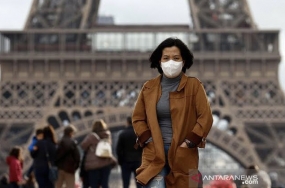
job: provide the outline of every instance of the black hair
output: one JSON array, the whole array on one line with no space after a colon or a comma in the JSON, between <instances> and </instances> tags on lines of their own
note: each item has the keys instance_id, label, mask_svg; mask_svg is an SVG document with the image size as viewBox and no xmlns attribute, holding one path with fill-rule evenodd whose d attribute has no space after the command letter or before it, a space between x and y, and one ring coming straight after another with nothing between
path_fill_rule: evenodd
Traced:
<instances>
[{"instance_id":1,"label":"black hair","mask_svg":"<svg viewBox=\"0 0 285 188\"><path fill-rule=\"evenodd\" d=\"M128 125L132 125L132 119L129 115L127 118L127 121Z\"/></svg>"},{"instance_id":2,"label":"black hair","mask_svg":"<svg viewBox=\"0 0 285 188\"><path fill-rule=\"evenodd\" d=\"M44 139L51 139L54 144L55 144L57 143L54 129L52 125L48 125L43 128Z\"/></svg>"},{"instance_id":3,"label":"black hair","mask_svg":"<svg viewBox=\"0 0 285 188\"><path fill-rule=\"evenodd\" d=\"M37 130L36 128L36 135L43 134L43 129L42 128L38 128Z\"/></svg>"},{"instance_id":4,"label":"black hair","mask_svg":"<svg viewBox=\"0 0 285 188\"><path fill-rule=\"evenodd\" d=\"M159 73L162 74L163 72L163 71L160 65L160 61L162 56L162 52L164 48L175 46L180 50L181 55L184 62L184 66L183 66L182 70L185 74L186 70L187 69L188 69L192 66L194 57L191 51L190 50L180 39L171 37L166 39L157 46L157 47L152 53L149 59L149 60L151 63L151 68L157 68Z\"/></svg>"},{"instance_id":5,"label":"black hair","mask_svg":"<svg viewBox=\"0 0 285 188\"><path fill-rule=\"evenodd\" d=\"M259 166L255 164L253 164L247 167L247 174L249 175L256 174L259 170Z\"/></svg>"}]
</instances>

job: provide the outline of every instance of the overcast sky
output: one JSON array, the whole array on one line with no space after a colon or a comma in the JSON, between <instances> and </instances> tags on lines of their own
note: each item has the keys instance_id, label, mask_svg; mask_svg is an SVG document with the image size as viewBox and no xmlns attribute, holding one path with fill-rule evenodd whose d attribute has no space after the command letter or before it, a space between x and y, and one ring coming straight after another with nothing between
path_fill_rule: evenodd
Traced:
<instances>
[{"instance_id":1,"label":"overcast sky","mask_svg":"<svg viewBox=\"0 0 285 188\"><path fill-rule=\"evenodd\" d=\"M150 24L163 23L168 24L172 23L179 24L188 24L190 21L190 16L187 0L101 0L99 12L100 15L110 15L114 16L116 24L141 24L145 23ZM285 13L284 9L285 5L285 0L248 0L253 17L259 29L276 29L280 30L280 52L282 56L285 54ZM22 29L26 20L32 1L33 0L0 0L0 30L18 30ZM285 60L281 61L279 71L279 79L281 82L281 87L285 92Z\"/></svg>"}]
</instances>

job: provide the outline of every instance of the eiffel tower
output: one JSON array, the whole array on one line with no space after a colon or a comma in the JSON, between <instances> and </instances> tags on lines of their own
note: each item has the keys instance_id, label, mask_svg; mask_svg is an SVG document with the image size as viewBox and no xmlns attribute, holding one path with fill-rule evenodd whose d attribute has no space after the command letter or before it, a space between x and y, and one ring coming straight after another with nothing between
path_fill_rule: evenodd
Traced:
<instances>
[{"instance_id":1,"label":"eiffel tower","mask_svg":"<svg viewBox=\"0 0 285 188\"><path fill-rule=\"evenodd\" d=\"M193 27L186 25L130 25L98 24L100 0L34 0L31 7L24 29L20 31L0 31L0 59L1 71L0 94L0 164L4 164L7 154L12 146L19 145L26 147L34 133L35 128L50 124L54 127L59 136L67 122L74 124L78 130L76 137L79 141L89 132L92 120L103 117L112 130L125 124L125 118L132 113L132 108L142 84L147 80L157 75L157 70L151 70L148 60L151 51L165 38L175 36L184 41L194 53L195 61L188 74L197 77L203 82L213 110L214 124L207 141L230 156L238 164L244 168L254 163L269 171L278 172L280 177L285 177L285 143L283 135L285 134L285 101L279 86L277 76L278 65L281 59L279 51L279 30L259 30L253 19L246 0L188 0ZM30 163L30 157L26 150L25 155L25 163ZM5 171L5 165L0 165L0 173Z\"/></svg>"}]
</instances>

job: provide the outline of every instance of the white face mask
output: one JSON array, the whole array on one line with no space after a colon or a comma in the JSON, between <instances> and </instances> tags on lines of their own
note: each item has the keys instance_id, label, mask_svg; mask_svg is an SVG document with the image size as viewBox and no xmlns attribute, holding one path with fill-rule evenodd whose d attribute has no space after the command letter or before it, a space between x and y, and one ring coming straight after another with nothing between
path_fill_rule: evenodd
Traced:
<instances>
[{"instance_id":1,"label":"white face mask","mask_svg":"<svg viewBox=\"0 0 285 188\"><path fill-rule=\"evenodd\" d=\"M166 62L161 62L161 67L163 71L164 74L169 78L174 78L178 76L181 72L182 71L183 63L182 61L180 62L175 61L171 60L170 60Z\"/></svg>"}]
</instances>

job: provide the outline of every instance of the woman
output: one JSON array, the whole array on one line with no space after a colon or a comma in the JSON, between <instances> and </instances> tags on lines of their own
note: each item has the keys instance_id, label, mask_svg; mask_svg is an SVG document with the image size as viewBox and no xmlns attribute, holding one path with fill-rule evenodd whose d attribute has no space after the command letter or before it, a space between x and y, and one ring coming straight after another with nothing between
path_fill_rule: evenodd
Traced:
<instances>
[{"instance_id":1,"label":"woman","mask_svg":"<svg viewBox=\"0 0 285 188\"><path fill-rule=\"evenodd\" d=\"M135 105L132 118L133 126L137 136L137 146L143 147L142 164L137 170L137 181L146 187L166 188L189 187L197 187L199 181L195 180L198 174L198 163L199 159L198 152L198 147L204 147L205 139L212 126L212 115L209 103L202 84L197 78L185 76L186 69L189 69L193 63L193 56L191 52L181 40L176 38L168 38L159 45L150 56L151 68L157 68L160 75L144 84Z\"/></svg>"},{"instance_id":2,"label":"woman","mask_svg":"<svg viewBox=\"0 0 285 188\"><path fill-rule=\"evenodd\" d=\"M92 127L92 132L85 137L81 144L80 144L83 150L86 154L85 158L84 167L86 171L87 178L89 181L89 185L93 188L97 188L101 185L102 188L107 188L109 187L108 182L109 176L112 168L116 163L116 161L114 157L99 157L95 155L95 152L100 139L106 139L111 145L111 133L108 129L107 124L101 119L102 120L95 121ZM84 176L83 179L85 179Z\"/></svg>"},{"instance_id":3,"label":"woman","mask_svg":"<svg viewBox=\"0 0 285 188\"><path fill-rule=\"evenodd\" d=\"M43 133L44 137L42 140L38 140L34 147L32 152L31 153L32 156L34 160L33 163L35 177L38 184L39 188L54 188L54 182L52 182L49 178L49 163L54 166L54 162L56 151L56 145L57 143L54 130L52 126L50 125L49 125L43 128Z\"/></svg>"},{"instance_id":4,"label":"woman","mask_svg":"<svg viewBox=\"0 0 285 188\"><path fill-rule=\"evenodd\" d=\"M9 180L11 188L21 188L23 183L22 175L23 167L22 150L20 147L16 146L11 149L11 150L8 157L6 159L6 163L8 164L9 168Z\"/></svg>"}]
</instances>

